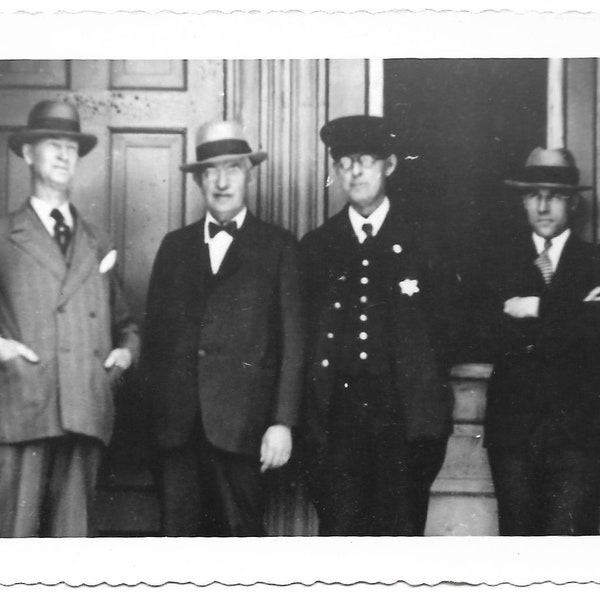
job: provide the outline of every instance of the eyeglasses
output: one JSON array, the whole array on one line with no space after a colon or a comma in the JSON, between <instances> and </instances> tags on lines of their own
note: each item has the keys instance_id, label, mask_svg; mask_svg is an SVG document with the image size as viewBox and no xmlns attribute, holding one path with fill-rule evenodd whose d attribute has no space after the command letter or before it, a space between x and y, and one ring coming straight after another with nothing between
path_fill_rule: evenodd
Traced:
<instances>
[{"instance_id":1,"label":"eyeglasses","mask_svg":"<svg viewBox=\"0 0 600 600\"><path fill-rule=\"evenodd\" d=\"M355 163L357 163L363 168L367 169L372 168L377 161L382 159L378 156L369 154L357 154L349 156L342 156L337 160L337 164L342 171L351 171Z\"/></svg>"},{"instance_id":2,"label":"eyeglasses","mask_svg":"<svg viewBox=\"0 0 600 600\"><path fill-rule=\"evenodd\" d=\"M213 182L217 180L221 172L225 175L226 178L235 178L240 176L244 170L244 166L239 163L231 163L215 166L209 166L202 170L201 176L204 181Z\"/></svg>"}]
</instances>

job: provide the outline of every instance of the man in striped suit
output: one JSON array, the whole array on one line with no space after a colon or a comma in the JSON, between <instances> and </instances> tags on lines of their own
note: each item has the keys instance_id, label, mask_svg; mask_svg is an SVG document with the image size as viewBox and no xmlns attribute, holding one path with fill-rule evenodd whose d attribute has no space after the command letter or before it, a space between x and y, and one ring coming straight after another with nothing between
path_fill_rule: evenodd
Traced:
<instances>
[{"instance_id":1,"label":"man in striped suit","mask_svg":"<svg viewBox=\"0 0 600 600\"><path fill-rule=\"evenodd\" d=\"M66 102L42 101L31 110L27 126L14 132L8 141L12 151L24 159L31 171L31 195L18 210L0 219L0 537L59 536L83 536L88 534L88 510L93 497L102 444L109 443L113 421L112 384L132 363L138 351L138 336L113 275L116 255L105 236L78 214L69 199L78 160L95 146L97 137L81 132L78 111Z\"/></svg>"}]
</instances>

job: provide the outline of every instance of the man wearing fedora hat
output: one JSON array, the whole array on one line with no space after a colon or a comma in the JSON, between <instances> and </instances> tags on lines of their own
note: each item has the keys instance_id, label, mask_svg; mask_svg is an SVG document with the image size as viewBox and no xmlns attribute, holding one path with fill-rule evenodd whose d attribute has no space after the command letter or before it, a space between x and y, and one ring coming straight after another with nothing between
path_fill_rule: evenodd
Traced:
<instances>
[{"instance_id":1,"label":"man wearing fedora hat","mask_svg":"<svg viewBox=\"0 0 600 600\"><path fill-rule=\"evenodd\" d=\"M291 427L295 426L300 393L303 344L295 238L287 231L259 220L246 207L246 192L253 168L267 158L266 152L252 152L241 125L232 121L209 122L198 129L196 139L196 161L182 166L183 171L192 173L202 192L207 207L206 218L165 236L155 260L148 293L145 353L159 462L157 469L161 502L162 532L166 535L264 535L264 471L285 465L292 451Z\"/></svg>"},{"instance_id":2,"label":"man wearing fedora hat","mask_svg":"<svg viewBox=\"0 0 600 600\"><path fill-rule=\"evenodd\" d=\"M14 132L9 139L10 150L24 159L31 171L31 195L19 210L0 218L0 536L80 536L88 534L88 513L93 495L102 445L109 442L113 423L111 384L135 359L138 347L137 328L131 319L112 271L117 256L106 237L76 211L69 198L79 158L86 155L96 144L96 136L81 132L79 115L74 106L63 102L41 101L30 112L27 126Z\"/></svg>"},{"instance_id":3,"label":"man wearing fedora hat","mask_svg":"<svg viewBox=\"0 0 600 600\"><path fill-rule=\"evenodd\" d=\"M493 255L486 263L486 283L489 296L484 309L495 358L489 389L485 426L485 436L498 505L500 535L538 535L597 534L599 526L598 507L600 496L600 312L597 287L600 283L600 255L596 247L577 238L570 229L578 191L591 188L579 184L579 172L569 150L536 148L530 155L524 167L504 183L520 193L530 232L520 237L511 236L506 247L491 248Z\"/></svg>"},{"instance_id":4,"label":"man wearing fedora hat","mask_svg":"<svg viewBox=\"0 0 600 600\"><path fill-rule=\"evenodd\" d=\"M451 430L452 397L447 385L448 349L448 306L450 302L449 273L439 269L434 241L424 228L408 222L397 205L386 196L385 182L397 166L395 134L381 117L358 115L334 119L321 128L321 139L330 149L336 176L349 204L319 228L307 234L301 243L302 268L308 307L308 352L305 424L309 478L320 523L320 535L422 535L425 527L430 488L443 462L448 437Z\"/></svg>"}]
</instances>

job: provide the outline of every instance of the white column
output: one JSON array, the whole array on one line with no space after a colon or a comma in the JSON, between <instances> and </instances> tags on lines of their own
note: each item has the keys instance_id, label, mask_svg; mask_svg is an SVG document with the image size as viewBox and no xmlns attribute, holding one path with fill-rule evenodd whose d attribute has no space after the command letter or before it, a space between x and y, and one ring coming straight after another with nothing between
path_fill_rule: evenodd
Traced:
<instances>
[{"instance_id":1,"label":"white column","mask_svg":"<svg viewBox=\"0 0 600 600\"><path fill-rule=\"evenodd\" d=\"M565 60L561 58L551 58L548 60L547 117L547 147L551 148L565 147Z\"/></svg>"},{"instance_id":2,"label":"white column","mask_svg":"<svg viewBox=\"0 0 600 600\"><path fill-rule=\"evenodd\" d=\"M367 67L368 71L368 114L376 116L383 116L384 100L384 76L383 59L369 59Z\"/></svg>"}]
</instances>

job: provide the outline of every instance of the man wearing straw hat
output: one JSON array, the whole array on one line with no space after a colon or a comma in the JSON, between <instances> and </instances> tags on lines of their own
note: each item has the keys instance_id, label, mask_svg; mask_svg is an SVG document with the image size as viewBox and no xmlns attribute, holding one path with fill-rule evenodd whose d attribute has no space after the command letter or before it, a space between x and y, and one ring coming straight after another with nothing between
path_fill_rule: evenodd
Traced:
<instances>
[{"instance_id":1,"label":"man wearing straw hat","mask_svg":"<svg viewBox=\"0 0 600 600\"><path fill-rule=\"evenodd\" d=\"M10 149L27 163L31 173L31 195L18 210L0 219L0 536L85 536L88 532L88 514L93 495L102 445L109 442L113 424L111 385L132 363L138 351L138 335L113 275L116 253L105 236L78 213L69 199L78 161L95 147L97 137L80 131L80 117L74 106L63 102L41 101L30 112L27 126L14 132L9 139Z\"/></svg>"},{"instance_id":2,"label":"man wearing straw hat","mask_svg":"<svg viewBox=\"0 0 600 600\"><path fill-rule=\"evenodd\" d=\"M524 167L504 183L520 193L530 230L526 235L511 238L506 248L491 248L495 256L486 267L489 289L488 324L495 354L494 371L490 382L485 427L485 435L498 505L500 535L568 535L597 534L599 526L598 505L600 494L600 307L597 287L600 283L600 255L596 247L577 238L571 230L572 217L577 205L577 191L591 188L579 184L579 172L569 150L536 148L530 155Z\"/></svg>"},{"instance_id":3,"label":"man wearing straw hat","mask_svg":"<svg viewBox=\"0 0 600 600\"><path fill-rule=\"evenodd\" d=\"M232 121L209 122L198 129L196 139L196 160L180 168L192 174L202 193L208 210L204 219L166 235L156 256L148 294L145 353L159 462L157 469L161 502L162 534L175 536L208 535L263 536L263 515L265 507L264 471L285 465L292 451L291 428L295 425L301 388L301 370L303 350L295 238L287 231L259 220L246 207L246 196L253 169L267 157L265 152L252 152L241 125Z\"/></svg>"}]
</instances>

